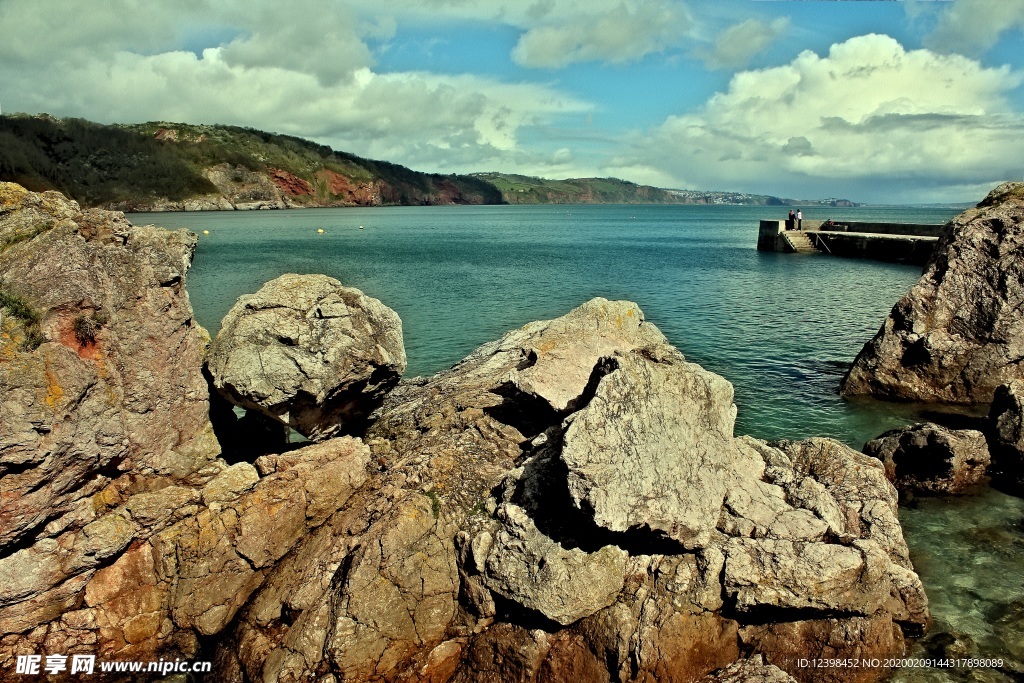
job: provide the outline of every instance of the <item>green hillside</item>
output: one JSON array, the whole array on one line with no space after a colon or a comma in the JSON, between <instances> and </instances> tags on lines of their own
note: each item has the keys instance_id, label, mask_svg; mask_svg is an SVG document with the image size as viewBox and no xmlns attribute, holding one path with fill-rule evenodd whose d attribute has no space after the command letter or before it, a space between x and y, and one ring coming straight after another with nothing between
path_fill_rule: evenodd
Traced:
<instances>
[{"instance_id":1,"label":"green hillside","mask_svg":"<svg viewBox=\"0 0 1024 683\"><path fill-rule=\"evenodd\" d=\"M0 180L15 181L35 191L56 189L87 206L116 206L120 208L178 208L178 203L198 197L215 208L262 208L279 206L413 205L463 203L486 204L501 203L501 194L492 185L474 177L420 173L396 164L365 159L294 137L229 126L152 123L136 125L103 125L77 119L17 115L0 117Z\"/></svg>"},{"instance_id":2,"label":"green hillside","mask_svg":"<svg viewBox=\"0 0 1024 683\"><path fill-rule=\"evenodd\" d=\"M505 202L512 204L669 204L686 203L679 196L662 189L612 178L590 178L555 180L512 174L491 172L472 174L477 178L487 181L499 189Z\"/></svg>"},{"instance_id":3,"label":"green hillside","mask_svg":"<svg viewBox=\"0 0 1024 683\"><path fill-rule=\"evenodd\" d=\"M465 204L721 204L761 205L810 204L852 207L852 201L828 199L810 202L743 193L661 189L612 178L585 178L554 180L497 172L466 175L424 174L390 162L368 160L296 137L231 126L155 122L130 125L103 125L79 119L59 119L46 115L0 116L0 181L14 181L34 191L58 190L87 207L95 206L131 211L250 209L320 206L359 206Z\"/></svg>"}]
</instances>

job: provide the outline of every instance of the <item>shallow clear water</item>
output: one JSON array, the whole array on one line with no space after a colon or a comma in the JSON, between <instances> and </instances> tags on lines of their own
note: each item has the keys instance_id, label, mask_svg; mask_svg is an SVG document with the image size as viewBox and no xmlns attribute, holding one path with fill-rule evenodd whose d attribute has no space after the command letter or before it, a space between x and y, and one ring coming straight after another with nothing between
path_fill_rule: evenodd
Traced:
<instances>
[{"instance_id":1,"label":"shallow clear water","mask_svg":"<svg viewBox=\"0 0 1024 683\"><path fill-rule=\"evenodd\" d=\"M758 219L785 216L778 208L715 206L491 206L487 207L419 207L132 215L132 221L203 232L187 284L198 321L215 335L221 319L239 295L257 290L264 282L285 272L326 273L379 299L398 312L403 321L410 376L444 370L479 345L529 321L559 316L593 296L632 299L688 358L728 378L736 387L737 431L766 439L832 435L856 448L885 430L914 420L912 407L841 400L835 390L843 373L862 346L876 332L893 304L921 274L917 267L827 257L760 253L755 250ZM992 492L974 498L924 500L901 511L905 534L932 603L938 629L967 632L982 652L1006 651L1006 633L1021 633L1022 589L1022 500ZM956 213L947 209L881 207L804 212L810 218L942 223ZM944 672L929 672L929 680L955 680Z\"/></svg>"},{"instance_id":2,"label":"shallow clear water","mask_svg":"<svg viewBox=\"0 0 1024 683\"><path fill-rule=\"evenodd\" d=\"M923 498L902 507L900 516L914 565L924 583L935 623L930 636L914 644L910 657L941 657L967 657L1004 659L1003 669L904 670L894 679L902 683L953 681L1024 681L1024 500L989 489L979 495L965 498ZM956 634L960 642L948 650L937 647L943 632Z\"/></svg>"}]
</instances>

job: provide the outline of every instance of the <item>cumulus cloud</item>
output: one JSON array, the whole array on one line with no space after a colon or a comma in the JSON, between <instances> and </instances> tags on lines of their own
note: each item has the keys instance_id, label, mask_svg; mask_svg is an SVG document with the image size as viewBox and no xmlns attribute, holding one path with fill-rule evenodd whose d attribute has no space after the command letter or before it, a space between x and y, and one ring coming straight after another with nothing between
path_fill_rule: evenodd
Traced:
<instances>
[{"instance_id":1,"label":"cumulus cloud","mask_svg":"<svg viewBox=\"0 0 1024 683\"><path fill-rule=\"evenodd\" d=\"M1004 96L1022 81L1009 67L987 68L961 55L940 55L927 50L908 51L887 35L866 35L833 45L825 58L806 50L788 65L735 74L726 92L716 94L695 113L670 117L651 136L638 143L636 154L618 160L623 167L638 158L679 178L691 178L705 187L722 187L763 177L777 186L790 180L792 186L805 186L810 179L907 181L908 187L937 183L984 183L1020 174L1021 164L1017 152L1024 129L1024 119L1009 107Z\"/></svg>"},{"instance_id":2,"label":"cumulus cloud","mask_svg":"<svg viewBox=\"0 0 1024 683\"><path fill-rule=\"evenodd\" d=\"M779 18L767 23L759 19L750 19L729 27L718 36L711 49L699 50L696 54L712 69L734 69L746 66L752 57L763 51L789 28L790 22L788 18Z\"/></svg>"},{"instance_id":3,"label":"cumulus cloud","mask_svg":"<svg viewBox=\"0 0 1024 683\"><path fill-rule=\"evenodd\" d=\"M387 34L387 22L359 24L340 4L303 0L303 6L287 5L301 16L289 19L281 8L251 6L237 22L228 21L229 0L214 4L191 0L196 13L174 13L158 2L154 10L165 23L161 31L150 31L128 11L128 0L116 0L113 6L46 17L50 24L38 40L0 41L0 80L5 111L42 111L108 122L160 120L243 125L312 138L344 150L433 170L468 170L517 149L522 128L543 125L565 114L586 111L590 105L545 85L505 82L487 77L419 72L376 73L361 30ZM223 27L224 38L210 40L215 45L193 51L172 47L180 42L162 36L184 20ZM0 35L22 36L20 22L34 16L25 0L6 0L0 7ZM81 39L75 33L80 15L86 15ZM115 14L126 11L126 24L119 24Z\"/></svg>"},{"instance_id":4,"label":"cumulus cloud","mask_svg":"<svg viewBox=\"0 0 1024 683\"><path fill-rule=\"evenodd\" d=\"M945 52L960 52L970 54L985 50L992 47L1005 32L1024 30L1024 0L955 0L940 14L938 24L933 34L927 39L926 44L934 50Z\"/></svg>"},{"instance_id":5,"label":"cumulus cloud","mask_svg":"<svg viewBox=\"0 0 1024 683\"><path fill-rule=\"evenodd\" d=\"M556 68L579 62L597 61L620 63L636 61L650 54L661 52L678 44L693 24L684 7L677 3L655 0L628 5L624 2L606 11L598 13L583 13L569 18L559 17L555 20L531 28L523 34L512 52L513 59L522 66Z\"/></svg>"},{"instance_id":6,"label":"cumulus cloud","mask_svg":"<svg viewBox=\"0 0 1024 683\"><path fill-rule=\"evenodd\" d=\"M227 64L248 67L278 67L301 73L313 74L323 85L333 85L350 78L356 70L371 66L373 61L370 51L359 32L360 27L354 15L341 5L335 5L333 11L323 12L323 3L312 0L294 0L288 3L252 7L246 22L252 29L229 43L221 52L220 56Z\"/></svg>"}]
</instances>

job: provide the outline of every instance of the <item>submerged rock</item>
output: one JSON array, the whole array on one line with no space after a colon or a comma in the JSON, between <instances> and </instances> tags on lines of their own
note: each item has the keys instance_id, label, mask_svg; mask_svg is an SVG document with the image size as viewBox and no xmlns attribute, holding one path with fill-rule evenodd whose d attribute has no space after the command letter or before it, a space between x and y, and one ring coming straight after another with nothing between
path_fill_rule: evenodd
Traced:
<instances>
[{"instance_id":1,"label":"submerged rock","mask_svg":"<svg viewBox=\"0 0 1024 683\"><path fill-rule=\"evenodd\" d=\"M993 190L978 206L951 220L920 280L895 305L878 334L866 344L842 382L841 391L846 396L869 394L885 399L966 404L988 403L999 384L1024 377L1019 359L1024 356L1024 310L1019 304L1024 295L1024 261L1019 256L1024 246L1024 183L1006 183Z\"/></svg>"},{"instance_id":2,"label":"submerged rock","mask_svg":"<svg viewBox=\"0 0 1024 683\"><path fill-rule=\"evenodd\" d=\"M246 409L256 411L293 428L312 440L321 440L342 433L360 433L368 415L398 381L406 366L401 323L394 311L356 289L342 286L337 280L321 275L301 275L287 274L268 282L255 294L242 296L225 317L210 351L208 365L214 387L229 400Z\"/></svg>"},{"instance_id":3,"label":"submerged rock","mask_svg":"<svg viewBox=\"0 0 1024 683\"><path fill-rule=\"evenodd\" d=\"M1024 489L1024 381L1015 381L998 387L995 392L989 415L992 432L992 445L993 467L995 471L995 482L1018 492Z\"/></svg>"},{"instance_id":4,"label":"submerged rock","mask_svg":"<svg viewBox=\"0 0 1024 683\"><path fill-rule=\"evenodd\" d=\"M975 430L952 430L933 423L923 423L888 431L866 444L864 453L883 461L887 478L901 491L945 494L961 493L985 481L987 470L991 460L985 434Z\"/></svg>"}]
</instances>

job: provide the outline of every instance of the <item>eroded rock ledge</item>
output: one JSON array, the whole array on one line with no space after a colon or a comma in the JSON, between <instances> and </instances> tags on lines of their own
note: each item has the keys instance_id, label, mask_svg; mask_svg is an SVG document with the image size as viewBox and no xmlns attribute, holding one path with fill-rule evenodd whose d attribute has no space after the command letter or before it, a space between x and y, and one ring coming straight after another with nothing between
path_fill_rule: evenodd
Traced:
<instances>
[{"instance_id":1,"label":"eroded rock ledge","mask_svg":"<svg viewBox=\"0 0 1024 683\"><path fill-rule=\"evenodd\" d=\"M666 681L719 680L874 680L882 670L801 670L801 657L884 657L901 653L905 636L921 633L929 622L926 598L910 562L896 514L896 496L880 462L825 439L770 444L732 434L736 410L729 382L685 360L633 303L595 299L555 320L532 323L480 348L451 369L430 378L403 382L384 396L362 438L344 437L230 466L216 456L201 365L206 336L194 323L182 284L195 238L129 224L118 214L79 211L72 202L0 184L0 272L7 287L39 318L5 312L0 365L0 457L5 544L0 565L0 669L11 666L15 655L39 652L100 654L103 658L212 657L220 681ZM101 310L92 339L79 340L67 325ZM34 324L43 343L27 343Z\"/></svg>"}]
</instances>

